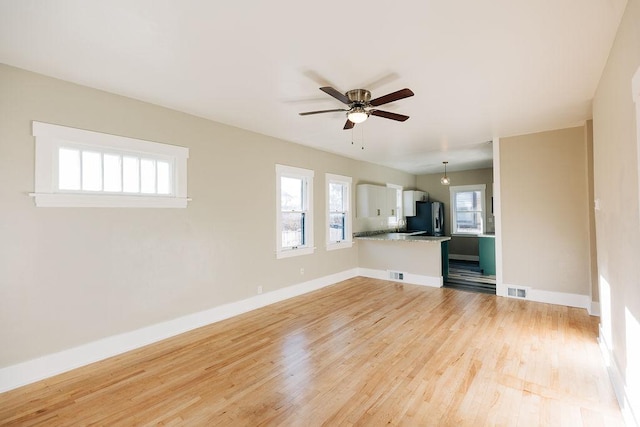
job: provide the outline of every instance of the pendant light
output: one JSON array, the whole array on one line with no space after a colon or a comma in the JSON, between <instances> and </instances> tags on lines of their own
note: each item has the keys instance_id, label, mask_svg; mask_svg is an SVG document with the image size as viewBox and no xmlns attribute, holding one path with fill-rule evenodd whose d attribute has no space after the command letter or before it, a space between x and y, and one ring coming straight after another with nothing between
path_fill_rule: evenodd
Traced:
<instances>
[{"instance_id":1,"label":"pendant light","mask_svg":"<svg viewBox=\"0 0 640 427\"><path fill-rule=\"evenodd\" d=\"M448 165L448 161L444 161L442 162L444 165L444 175L441 179L441 184L444 185L448 185L450 184L450 180L448 176L447 178L446 167L447 163Z\"/></svg>"}]
</instances>

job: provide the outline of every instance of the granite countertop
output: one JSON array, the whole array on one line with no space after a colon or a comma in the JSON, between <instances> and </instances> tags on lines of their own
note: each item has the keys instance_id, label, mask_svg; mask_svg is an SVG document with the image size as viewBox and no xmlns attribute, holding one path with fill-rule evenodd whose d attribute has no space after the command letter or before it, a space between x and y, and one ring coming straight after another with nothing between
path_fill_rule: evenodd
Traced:
<instances>
[{"instance_id":1,"label":"granite countertop","mask_svg":"<svg viewBox=\"0 0 640 427\"><path fill-rule=\"evenodd\" d=\"M359 236L355 237L356 239L361 240L393 241L423 242L428 243L438 243L452 239L447 236L430 236L420 235L420 233L408 233L386 232L388 233L383 233Z\"/></svg>"},{"instance_id":2,"label":"granite countertop","mask_svg":"<svg viewBox=\"0 0 640 427\"><path fill-rule=\"evenodd\" d=\"M478 237L495 238L495 233L486 233L478 235Z\"/></svg>"}]
</instances>

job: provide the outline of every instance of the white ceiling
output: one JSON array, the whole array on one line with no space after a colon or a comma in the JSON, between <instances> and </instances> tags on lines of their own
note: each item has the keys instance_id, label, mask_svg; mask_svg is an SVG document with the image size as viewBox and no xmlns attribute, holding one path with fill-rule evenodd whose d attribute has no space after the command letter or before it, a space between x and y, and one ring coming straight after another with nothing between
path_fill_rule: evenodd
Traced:
<instances>
[{"instance_id":1,"label":"white ceiling","mask_svg":"<svg viewBox=\"0 0 640 427\"><path fill-rule=\"evenodd\" d=\"M414 173L440 172L445 159L451 171L491 166L491 138L580 125L591 116L591 102L627 0L471 0L449 1L424 0L352 2L333 0L312 3L298 0L265 1L149 0L0 0L0 62L160 105L260 133ZM297 112L344 107L340 102L317 89L329 85L343 92L357 88L370 89L374 98L408 86L416 95L379 108L411 116L404 124L374 116L351 131L343 131L344 112L300 117Z\"/></svg>"}]
</instances>

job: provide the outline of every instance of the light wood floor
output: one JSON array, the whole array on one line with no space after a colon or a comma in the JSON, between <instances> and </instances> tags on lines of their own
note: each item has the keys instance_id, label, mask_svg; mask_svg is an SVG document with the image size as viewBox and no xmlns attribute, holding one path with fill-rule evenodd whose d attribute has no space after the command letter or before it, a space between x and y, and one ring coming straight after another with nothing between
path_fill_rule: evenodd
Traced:
<instances>
[{"instance_id":1,"label":"light wood floor","mask_svg":"<svg viewBox=\"0 0 640 427\"><path fill-rule=\"evenodd\" d=\"M45 381L0 394L0 424L33 425L279 425L292 426L335 425L396 425L613 426L622 425L622 419L596 343L597 318L590 318L584 310L445 289L435 289L362 278L355 278L307 295L269 306Z\"/></svg>"}]
</instances>

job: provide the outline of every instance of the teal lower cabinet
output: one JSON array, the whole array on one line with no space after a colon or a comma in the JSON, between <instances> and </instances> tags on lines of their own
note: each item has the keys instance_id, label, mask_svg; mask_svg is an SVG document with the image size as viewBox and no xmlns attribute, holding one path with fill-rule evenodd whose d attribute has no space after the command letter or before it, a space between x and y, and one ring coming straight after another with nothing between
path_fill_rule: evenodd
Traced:
<instances>
[{"instance_id":1,"label":"teal lower cabinet","mask_svg":"<svg viewBox=\"0 0 640 427\"><path fill-rule=\"evenodd\" d=\"M449 244L449 241L444 241L442 242L441 243L441 247L442 269L442 273L443 279L445 282L448 280L449 266L449 252L448 248Z\"/></svg>"},{"instance_id":2,"label":"teal lower cabinet","mask_svg":"<svg viewBox=\"0 0 640 427\"><path fill-rule=\"evenodd\" d=\"M495 248L495 236L478 236L479 246L479 266L481 270L483 275L496 275Z\"/></svg>"}]
</instances>

